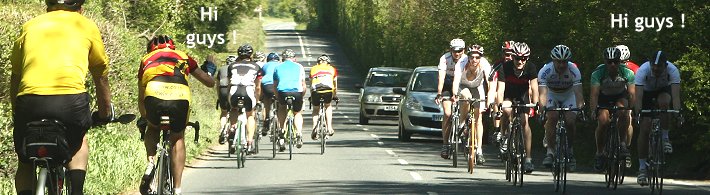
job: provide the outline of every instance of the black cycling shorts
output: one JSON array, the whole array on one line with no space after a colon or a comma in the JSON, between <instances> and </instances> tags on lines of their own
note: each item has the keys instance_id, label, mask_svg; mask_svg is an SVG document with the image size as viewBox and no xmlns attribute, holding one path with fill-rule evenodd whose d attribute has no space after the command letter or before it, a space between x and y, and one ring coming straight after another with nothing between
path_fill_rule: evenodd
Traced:
<instances>
[{"instance_id":1,"label":"black cycling shorts","mask_svg":"<svg viewBox=\"0 0 710 195\"><path fill-rule=\"evenodd\" d=\"M295 97L295 101L294 99L293 104L292 110L296 112L298 112L302 110L303 102L303 96L301 92L278 92L280 97L278 100L280 105L285 106L286 104L286 97L291 96Z\"/></svg>"},{"instance_id":2,"label":"black cycling shorts","mask_svg":"<svg viewBox=\"0 0 710 195\"><path fill-rule=\"evenodd\" d=\"M242 106L243 106L246 112L248 112L252 111L254 106L256 102L252 102L254 101L252 97L248 91L247 87L237 87L237 89L234 94L233 93L230 97L230 102L231 108L236 109L240 109L240 107L238 107L239 99L243 99L244 101Z\"/></svg>"},{"instance_id":3,"label":"black cycling shorts","mask_svg":"<svg viewBox=\"0 0 710 195\"><path fill-rule=\"evenodd\" d=\"M228 99L229 95L229 87L227 86L219 86L218 91L218 102L220 109L225 110L229 110L229 108L230 108Z\"/></svg>"},{"instance_id":4,"label":"black cycling shorts","mask_svg":"<svg viewBox=\"0 0 710 195\"><path fill-rule=\"evenodd\" d=\"M262 85L261 87L262 93L260 98L262 99L260 100L264 100L264 98L270 98L275 96L274 92L275 90L274 85L272 84L268 84L266 85Z\"/></svg>"},{"instance_id":5,"label":"black cycling shorts","mask_svg":"<svg viewBox=\"0 0 710 195\"><path fill-rule=\"evenodd\" d=\"M149 96L145 98L144 103L148 122L155 125L159 125L161 116L168 116L170 119L170 127L172 132L179 133L183 131L186 127L189 115L189 102L186 100L163 100L155 97Z\"/></svg>"},{"instance_id":6,"label":"black cycling shorts","mask_svg":"<svg viewBox=\"0 0 710 195\"><path fill-rule=\"evenodd\" d=\"M600 93L598 97L598 106L601 107L612 107L616 105L616 101L617 103L620 99L625 98L628 100L628 94L625 92L622 93L613 95L605 95L601 93Z\"/></svg>"},{"instance_id":7,"label":"black cycling shorts","mask_svg":"<svg viewBox=\"0 0 710 195\"><path fill-rule=\"evenodd\" d=\"M659 95L665 93L670 95L668 96L671 96L669 103L673 103L672 98L671 87L670 85L655 91L646 91L644 90L643 94L642 109L657 109L658 107L657 99ZM650 113L642 113L643 118L644 117L651 117Z\"/></svg>"},{"instance_id":8,"label":"black cycling shorts","mask_svg":"<svg viewBox=\"0 0 710 195\"><path fill-rule=\"evenodd\" d=\"M320 98L322 97L324 101L324 104L328 104L332 102L333 97L333 93L331 92L320 93L313 91L311 93L311 104L315 106L319 106L320 104Z\"/></svg>"},{"instance_id":9,"label":"black cycling shorts","mask_svg":"<svg viewBox=\"0 0 710 195\"><path fill-rule=\"evenodd\" d=\"M452 90L453 92L453 78L454 77L446 75L448 76L445 76L444 83L442 91L442 96L447 97L449 97L453 95Z\"/></svg>"},{"instance_id":10,"label":"black cycling shorts","mask_svg":"<svg viewBox=\"0 0 710 195\"><path fill-rule=\"evenodd\" d=\"M23 148L22 143L27 131L26 123L43 119L54 119L63 123L66 128L66 137L69 147L71 157L78 151L82 144L84 136L92 124L90 106L89 108L90 96L86 93L80 94L66 95L24 95L17 97L16 103L16 107L13 113L14 126L13 137L15 151L18 155L18 159L26 163L31 163L27 156L20 156L20 149Z\"/></svg>"}]
</instances>

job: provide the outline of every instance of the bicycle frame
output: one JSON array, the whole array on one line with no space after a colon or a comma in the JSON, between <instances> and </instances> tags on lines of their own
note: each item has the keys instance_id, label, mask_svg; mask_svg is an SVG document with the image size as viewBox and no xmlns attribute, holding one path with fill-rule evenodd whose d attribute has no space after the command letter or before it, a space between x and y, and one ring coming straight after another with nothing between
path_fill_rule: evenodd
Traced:
<instances>
[{"instance_id":1,"label":"bicycle frame","mask_svg":"<svg viewBox=\"0 0 710 195\"><path fill-rule=\"evenodd\" d=\"M647 162L648 166L647 168L649 175L649 186L653 194L653 192L658 188L659 194L662 194L663 186L663 166L665 163L665 152L663 151L664 141L660 127L660 118L659 114L666 113L681 113L677 110L652 109L648 110L645 109L640 111L643 113L648 113L652 114L651 119L652 123L651 130L649 138L649 149Z\"/></svg>"},{"instance_id":2,"label":"bicycle frame","mask_svg":"<svg viewBox=\"0 0 710 195\"><path fill-rule=\"evenodd\" d=\"M65 167L60 164L51 163L52 159L44 157L46 158L36 158L32 159L34 166L39 168L36 190L35 191L37 195L52 194L70 194L71 191L69 178L66 176L67 171ZM45 192L45 188L47 188L47 192Z\"/></svg>"},{"instance_id":3,"label":"bicycle frame","mask_svg":"<svg viewBox=\"0 0 710 195\"><path fill-rule=\"evenodd\" d=\"M564 194L566 192L567 172L569 171L569 167L568 163L570 162L569 141L567 136L566 121L566 116L565 112L572 111L581 111L581 109L575 108L553 108L549 109L545 109L545 111L554 111L558 113L558 118L556 126L555 137L556 144L555 145L555 156L552 169L553 175L553 180L555 183L555 191L558 192L561 186Z\"/></svg>"},{"instance_id":4,"label":"bicycle frame","mask_svg":"<svg viewBox=\"0 0 710 195\"><path fill-rule=\"evenodd\" d=\"M150 190L156 190L150 193L156 193L159 195L168 194L172 194L174 189L174 177L172 172L173 170L171 154L170 154L173 148L173 145L170 140L171 132L172 130L170 126L170 117L163 115L160 119L161 141L157 145L157 149L156 153L157 159L156 167L153 169L157 172L157 177L154 177L150 185ZM188 121L187 125L192 126L195 131L194 143L198 143L199 137L199 122L192 123Z\"/></svg>"},{"instance_id":5,"label":"bicycle frame","mask_svg":"<svg viewBox=\"0 0 710 195\"><path fill-rule=\"evenodd\" d=\"M622 159L621 150L621 144L620 146L621 139L617 125L619 116L618 115L619 111L631 110L630 108L614 106L610 107L598 107L597 110L601 109L608 110L610 118L609 127L607 131L607 138L604 150L604 155L607 161L605 167L605 179L607 188L612 187L613 190L617 189L618 185L623 183L624 178L625 174L626 163L626 159Z\"/></svg>"},{"instance_id":6,"label":"bicycle frame","mask_svg":"<svg viewBox=\"0 0 710 195\"><path fill-rule=\"evenodd\" d=\"M245 163L246 155L246 132L245 134L246 128L246 115L244 107L244 99L239 99L236 106L238 113L236 125L236 130L235 135L229 146L233 148L237 155L237 168L243 168Z\"/></svg>"},{"instance_id":7,"label":"bicycle frame","mask_svg":"<svg viewBox=\"0 0 710 195\"><path fill-rule=\"evenodd\" d=\"M458 158L457 160L459 144L462 144L459 136L457 131L459 123L459 106L458 102L452 102L451 104L452 112L451 116L449 118L449 126L448 139L450 147L449 146L450 153L449 155L452 159L453 163L453 167L457 167Z\"/></svg>"},{"instance_id":8,"label":"bicycle frame","mask_svg":"<svg viewBox=\"0 0 710 195\"><path fill-rule=\"evenodd\" d=\"M506 178L508 181L513 180L513 185L518 185L518 180L521 188L523 184L524 171L522 166L526 157L525 147L524 130L521 121L525 113L524 109L529 108L535 108L537 104L514 104L508 107L500 106L500 111L504 108L513 108L512 119L509 125L510 126L507 137L507 141L508 145L507 152L508 159L506 159Z\"/></svg>"},{"instance_id":9,"label":"bicycle frame","mask_svg":"<svg viewBox=\"0 0 710 195\"><path fill-rule=\"evenodd\" d=\"M477 146L477 142L482 141L477 139L477 133L481 130L477 128L477 121L474 121L475 110L472 105L479 102L486 101L481 99L468 99L463 101L467 101L469 106L468 115L464 121L464 126L459 128L459 140L465 140L464 147L464 153L466 157L468 165L468 172L473 175L473 169L475 165L476 159L476 150L478 150Z\"/></svg>"}]
</instances>

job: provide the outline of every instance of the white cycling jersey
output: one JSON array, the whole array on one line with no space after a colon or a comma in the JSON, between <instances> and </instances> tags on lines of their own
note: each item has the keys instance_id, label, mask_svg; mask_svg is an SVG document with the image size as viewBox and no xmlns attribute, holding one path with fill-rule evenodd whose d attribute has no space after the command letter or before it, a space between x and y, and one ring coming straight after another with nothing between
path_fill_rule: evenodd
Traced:
<instances>
[{"instance_id":1,"label":"white cycling jersey","mask_svg":"<svg viewBox=\"0 0 710 195\"><path fill-rule=\"evenodd\" d=\"M438 70L446 70L446 76L448 77L452 77L461 75L464 66L468 63L468 59L467 55L461 55L461 57L456 61L453 60L452 52L448 52L441 56L441 57L439 61L438 68Z\"/></svg>"},{"instance_id":2,"label":"white cycling jersey","mask_svg":"<svg viewBox=\"0 0 710 195\"><path fill-rule=\"evenodd\" d=\"M568 62L568 66L567 71L560 73L556 71L553 62L545 64L538 74L538 82L540 87L548 87L546 108L563 107L577 108L576 97L573 88L582 84L581 82L582 78L579 70L575 64Z\"/></svg>"},{"instance_id":3,"label":"white cycling jersey","mask_svg":"<svg viewBox=\"0 0 710 195\"><path fill-rule=\"evenodd\" d=\"M643 91L656 91L664 88L673 84L680 84L680 74L678 69L672 62L667 62L667 69L660 77L656 77L651 70L651 66L649 62L644 62L637 71L635 78L635 85L639 86L643 86Z\"/></svg>"}]
</instances>

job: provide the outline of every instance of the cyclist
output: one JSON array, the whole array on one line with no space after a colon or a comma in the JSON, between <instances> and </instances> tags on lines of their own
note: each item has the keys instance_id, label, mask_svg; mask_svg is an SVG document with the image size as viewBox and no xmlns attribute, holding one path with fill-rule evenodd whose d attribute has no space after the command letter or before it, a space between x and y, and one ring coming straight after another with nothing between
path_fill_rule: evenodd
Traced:
<instances>
[{"instance_id":1,"label":"cyclist","mask_svg":"<svg viewBox=\"0 0 710 195\"><path fill-rule=\"evenodd\" d=\"M246 128L247 148L249 149L249 153L253 153L252 147L254 146L253 141L253 137L256 124L253 111L261 92L261 76L263 75L259 66L252 61L251 57L253 53L253 49L251 45L245 44L238 48L238 56L237 61L228 65L228 75L230 87L229 90L229 100L231 108L230 113L230 123L232 127L228 133L231 140L235 135L236 126L235 126L241 111L235 107L239 98L244 98L244 107L246 118ZM230 146L230 153L234 152Z\"/></svg>"},{"instance_id":2,"label":"cyclist","mask_svg":"<svg viewBox=\"0 0 710 195\"><path fill-rule=\"evenodd\" d=\"M22 152L24 147L23 140L27 133L26 123L46 118L60 120L66 127L66 140L69 147L70 161L66 165L69 171L67 176L71 181L72 194L83 194L83 186L87 170L89 148L85 135L92 123L96 124L108 121L113 117L110 110L111 104L111 94L108 77L109 69L109 60L105 52L101 34L96 24L81 14L84 0L66 0L59 4L57 0L46 0L47 12L24 23L21 33L14 43L10 57L11 63L10 96L14 123L13 140L18 159L15 183L16 192L21 195L33 193L37 181L32 161ZM90 71L96 87L98 114L90 115L90 97L85 87L85 75Z\"/></svg>"},{"instance_id":3,"label":"cyclist","mask_svg":"<svg viewBox=\"0 0 710 195\"><path fill-rule=\"evenodd\" d=\"M303 104L303 98L306 92L305 71L304 67L300 64L296 62L296 55L294 51L290 49L283 50L282 57L284 58L284 62L277 66L274 71L273 76L275 91L279 104L277 109L279 122L283 128L285 125L287 112L286 105L286 98L290 96L294 97L292 108L294 116L294 123L297 142L296 147L300 149L303 143L301 133L303 122L303 118L301 112ZM285 149L283 143L280 143L280 152ZM281 136L283 139L283 134L286 129L282 128Z\"/></svg>"},{"instance_id":4,"label":"cyclist","mask_svg":"<svg viewBox=\"0 0 710 195\"><path fill-rule=\"evenodd\" d=\"M639 113L640 109L670 109L681 110L680 95L680 74L678 68L672 63L668 61L665 52L659 50L653 53L649 61L642 64L637 73L635 79L636 90L635 113ZM648 144L650 124L650 116L641 113L640 126L640 130L638 138L639 168L639 174L636 181L641 185L648 185L646 166L646 158L648 155ZM669 118L668 114L662 114L660 118L661 120L662 137L664 141L663 149L665 153L672 153L673 149L668 137L668 131L669 127L668 122Z\"/></svg>"},{"instance_id":5,"label":"cyclist","mask_svg":"<svg viewBox=\"0 0 710 195\"><path fill-rule=\"evenodd\" d=\"M631 54L629 48L625 45L617 45L616 48L617 48L621 51L621 55L620 59L623 66L624 65L631 70L635 74L637 71L639 67L636 63L630 60L630 56Z\"/></svg>"},{"instance_id":6,"label":"cyclist","mask_svg":"<svg viewBox=\"0 0 710 195\"><path fill-rule=\"evenodd\" d=\"M572 54L570 48L564 45L557 45L551 51L551 56L552 61L544 65L542 69L538 72L540 106L544 108L579 108L585 103L582 94L582 88L581 75L579 69L570 61ZM547 152L546 156L543 160L543 165L547 167L552 167L556 144L555 131L558 120L559 113L554 112L545 113L547 119L544 125L546 136L549 138L546 146ZM576 112L565 112L566 129L568 130L567 140L569 152L569 171L575 171L576 167L576 162L573 152L574 137L576 129L575 121L576 117Z\"/></svg>"},{"instance_id":7,"label":"cyclist","mask_svg":"<svg viewBox=\"0 0 710 195\"><path fill-rule=\"evenodd\" d=\"M483 47L479 45L472 45L467 48L468 61L463 69L460 82L461 91L460 93L462 98L467 99L475 98L477 99L487 99L487 102L481 102L471 105L467 102L463 102L461 109L462 119L468 117L470 107L473 107L474 111L473 122L477 125L469 127L472 130L476 129L477 135L471 135L471 138L475 137L478 141L474 143L476 148L476 164L482 164L485 162L482 151L482 145L483 127L481 115L486 109L486 105L492 104L492 98L486 98L486 94L489 94L488 97L494 97L492 90L485 92L485 88L491 89L495 88L495 83L485 81L491 73L491 66L487 59L483 57L484 51ZM486 87L487 83L494 85L490 87ZM466 121L461 120L462 123Z\"/></svg>"},{"instance_id":8,"label":"cyclist","mask_svg":"<svg viewBox=\"0 0 710 195\"><path fill-rule=\"evenodd\" d=\"M632 105L635 97L634 76L633 72L627 67L622 65L621 57L624 53L617 47L610 47L605 49L604 54L605 63L598 66L591 75L591 82L590 103L592 110L598 106L609 107L615 106L622 107L628 107ZM598 171L602 170L604 161L603 154L606 141L606 131L610 122L609 119L609 110L603 110L592 111L591 115L593 119L597 119L598 123L595 133L596 137L596 155L594 168ZM628 148L632 134L626 130L633 130L629 128L631 117L628 111L618 111L619 123L618 122L621 150L622 155L627 159L627 163L630 163L630 156Z\"/></svg>"},{"instance_id":9,"label":"cyclist","mask_svg":"<svg viewBox=\"0 0 710 195\"><path fill-rule=\"evenodd\" d=\"M220 115L220 127L223 127L228 123L227 114L230 109L229 98L229 83L230 83L228 75L229 69L229 65L235 63L237 59L237 55L229 55L226 59L226 64L218 68L215 76L215 80L219 81L217 90L218 96L218 106L221 110ZM224 144L226 140L225 141L225 136L221 136L227 133L225 132L220 132L220 136L219 136L218 140L220 144ZM220 130L225 130L224 128Z\"/></svg>"},{"instance_id":10,"label":"cyclist","mask_svg":"<svg viewBox=\"0 0 710 195\"><path fill-rule=\"evenodd\" d=\"M215 81L202 69L198 68L197 62L183 51L176 50L173 40L165 35L160 35L153 38L147 44L147 54L142 57L138 75L139 97L138 101L141 117L147 119L148 125L144 139L144 144L146 149L148 164L141 186L141 190L147 189L149 185L151 172L154 166L157 144L160 139L160 130L159 126L161 115L166 114L170 117L170 141L173 147L170 155L173 163L174 193L181 194L181 178L185 163L185 155L184 132L189 117L190 95L190 90L187 79L188 75L192 75L207 87L214 87ZM214 64L207 63L203 68L214 70Z\"/></svg>"},{"instance_id":11,"label":"cyclist","mask_svg":"<svg viewBox=\"0 0 710 195\"><path fill-rule=\"evenodd\" d=\"M442 123L442 132L443 144L440 156L445 159L449 158L450 143L448 143L449 119L452 113L451 106L453 102L457 101L459 89L458 90L461 74L461 69L468 61L467 57L464 55L465 47L465 42L461 39L457 38L450 41L449 51L440 57L438 67L438 82L437 95L434 103L443 105L444 117ZM443 96L451 97L448 99L442 99Z\"/></svg>"},{"instance_id":12,"label":"cyclist","mask_svg":"<svg viewBox=\"0 0 710 195\"><path fill-rule=\"evenodd\" d=\"M616 48L618 48L621 52L621 64L626 66L628 68L635 74L637 71L639 67L636 63L630 60L630 55L631 55L630 51L626 45L617 45ZM628 125L628 129L626 137L626 143L630 145L633 137L634 130L631 122L629 122ZM629 118L630 120L631 116L631 112L628 112ZM627 164L628 165L630 165L630 159L629 157ZM630 96L633 98L635 95ZM633 104L627 104L630 105L635 105ZM630 88L634 88L633 86Z\"/></svg>"},{"instance_id":13,"label":"cyclist","mask_svg":"<svg viewBox=\"0 0 710 195\"><path fill-rule=\"evenodd\" d=\"M254 55L253 60L258 66L259 64L259 68L262 68L266 62L266 56L263 52L259 51L257 51Z\"/></svg>"},{"instance_id":14,"label":"cyclist","mask_svg":"<svg viewBox=\"0 0 710 195\"><path fill-rule=\"evenodd\" d=\"M317 65L312 67L310 71L311 85L311 102L313 106L312 112L313 120L313 130L310 137L314 140L317 140L317 130L316 126L320 109L320 98L324 99L325 110L327 127L329 136L334 135L334 130L332 126L332 111L331 102L333 99L337 99L337 70L332 66L330 57L326 54L322 54L317 60Z\"/></svg>"},{"instance_id":15,"label":"cyclist","mask_svg":"<svg viewBox=\"0 0 710 195\"><path fill-rule=\"evenodd\" d=\"M529 103L538 104L538 89L537 68L532 62L528 62L530 53L530 49L526 43L522 42L516 42L513 46L513 60L503 63L502 67L497 72L498 76L497 97L497 103L502 104L503 107L509 107L515 101L522 103ZM526 173L531 173L534 169L531 157L531 133L528 121L529 115L527 112L521 120L521 123L524 127L524 137L526 157L524 160L524 169ZM512 109L508 108L503 110L502 125L501 129L503 137L507 137L507 132L509 128L509 124L512 118ZM501 143L503 150L507 149L506 140ZM532 90L532 95L527 93Z\"/></svg>"},{"instance_id":16,"label":"cyclist","mask_svg":"<svg viewBox=\"0 0 710 195\"><path fill-rule=\"evenodd\" d=\"M262 66L262 70L263 76L261 80L262 90L260 98L263 103L265 109L265 113L271 113L272 97L275 97L274 93L275 89L273 83L273 77L274 69L281 63L279 55L275 53L269 53L267 57L267 62ZM264 122L264 127L268 127L270 116L266 116ZM263 136L266 136L269 130L265 128L261 132Z\"/></svg>"},{"instance_id":17,"label":"cyclist","mask_svg":"<svg viewBox=\"0 0 710 195\"><path fill-rule=\"evenodd\" d=\"M492 64L492 72L488 79L491 83L491 87L493 92L493 96L489 96L493 102L497 102L497 95L495 92L497 86L496 86L498 78L497 72L502 66L502 64L513 59L513 46L515 42L511 40L512 41L505 41L502 47L503 58L497 61ZM500 143L502 140L500 129L500 120L499 118L492 121L494 122L493 126L496 132L494 134L495 140ZM498 112L497 106L489 105L489 107L493 109L492 111L496 113Z\"/></svg>"}]
</instances>

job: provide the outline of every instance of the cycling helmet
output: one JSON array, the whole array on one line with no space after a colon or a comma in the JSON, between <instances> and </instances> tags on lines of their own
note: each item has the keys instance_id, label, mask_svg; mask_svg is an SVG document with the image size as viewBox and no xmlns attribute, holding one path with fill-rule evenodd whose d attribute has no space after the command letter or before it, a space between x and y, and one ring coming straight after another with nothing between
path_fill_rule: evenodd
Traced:
<instances>
[{"instance_id":1,"label":"cycling helmet","mask_svg":"<svg viewBox=\"0 0 710 195\"><path fill-rule=\"evenodd\" d=\"M482 56L483 56L484 52L484 48L482 46L475 44L473 45L472 45L467 48L467 52L469 56L473 54L473 53L477 53Z\"/></svg>"},{"instance_id":2,"label":"cycling helmet","mask_svg":"<svg viewBox=\"0 0 710 195\"><path fill-rule=\"evenodd\" d=\"M254 59L257 61L261 62L265 60L266 59L266 55L262 52L261 51L257 51L254 55Z\"/></svg>"},{"instance_id":3,"label":"cycling helmet","mask_svg":"<svg viewBox=\"0 0 710 195\"><path fill-rule=\"evenodd\" d=\"M296 55L294 51L290 49L287 49L283 51L282 56L285 58L294 58Z\"/></svg>"},{"instance_id":4,"label":"cycling helmet","mask_svg":"<svg viewBox=\"0 0 710 195\"><path fill-rule=\"evenodd\" d=\"M667 58L664 52L660 50L655 52L654 52L649 60L650 64L653 65L657 65L663 63L663 65L667 65Z\"/></svg>"},{"instance_id":5,"label":"cycling helmet","mask_svg":"<svg viewBox=\"0 0 710 195\"><path fill-rule=\"evenodd\" d=\"M510 54L512 54L513 48L513 44L514 46L515 42L511 40L512 41L505 41L502 47L503 52Z\"/></svg>"},{"instance_id":6,"label":"cycling helmet","mask_svg":"<svg viewBox=\"0 0 710 195\"><path fill-rule=\"evenodd\" d=\"M526 57L530 55L530 49L526 43L522 42L515 42L513 46L513 53L519 57Z\"/></svg>"},{"instance_id":7,"label":"cycling helmet","mask_svg":"<svg viewBox=\"0 0 710 195\"><path fill-rule=\"evenodd\" d=\"M604 59L609 60L620 60L621 56L621 51L616 47L609 47L605 49L604 54Z\"/></svg>"},{"instance_id":8,"label":"cycling helmet","mask_svg":"<svg viewBox=\"0 0 710 195\"><path fill-rule=\"evenodd\" d=\"M45 0L46 5L49 10L61 10L78 11L81 7L84 4L85 0Z\"/></svg>"},{"instance_id":9,"label":"cycling helmet","mask_svg":"<svg viewBox=\"0 0 710 195\"><path fill-rule=\"evenodd\" d=\"M630 51L628 47L624 45L617 45L616 48L618 48L620 50L621 54L620 60L625 61L625 60L629 60L630 56Z\"/></svg>"},{"instance_id":10,"label":"cycling helmet","mask_svg":"<svg viewBox=\"0 0 710 195\"><path fill-rule=\"evenodd\" d=\"M237 53L239 57L251 57L253 50L252 46L248 44L241 45L238 49Z\"/></svg>"},{"instance_id":11,"label":"cycling helmet","mask_svg":"<svg viewBox=\"0 0 710 195\"><path fill-rule=\"evenodd\" d=\"M553 60L567 60L571 59L572 53L568 46L562 45L556 45L551 51L551 55L550 55Z\"/></svg>"},{"instance_id":12,"label":"cycling helmet","mask_svg":"<svg viewBox=\"0 0 710 195\"><path fill-rule=\"evenodd\" d=\"M327 54L322 54L317 60L317 62L326 61L326 63L330 64L331 63L330 58Z\"/></svg>"},{"instance_id":13,"label":"cycling helmet","mask_svg":"<svg viewBox=\"0 0 710 195\"><path fill-rule=\"evenodd\" d=\"M233 63L237 61L237 56L233 55L230 55L226 58L226 62L229 64Z\"/></svg>"},{"instance_id":14,"label":"cycling helmet","mask_svg":"<svg viewBox=\"0 0 710 195\"><path fill-rule=\"evenodd\" d=\"M457 50L461 50L465 49L465 42L461 39L457 38L450 41L450 49Z\"/></svg>"},{"instance_id":15,"label":"cycling helmet","mask_svg":"<svg viewBox=\"0 0 710 195\"><path fill-rule=\"evenodd\" d=\"M154 37L149 41L147 45L147 52L151 52L158 49L166 48L175 49L175 45L173 41L169 36L165 35L159 35Z\"/></svg>"},{"instance_id":16,"label":"cycling helmet","mask_svg":"<svg viewBox=\"0 0 710 195\"><path fill-rule=\"evenodd\" d=\"M267 61L276 61L280 60L280 58L278 54L271 52L273 53L269 53L267 57Z\"/></svg>"}]
</instances>

